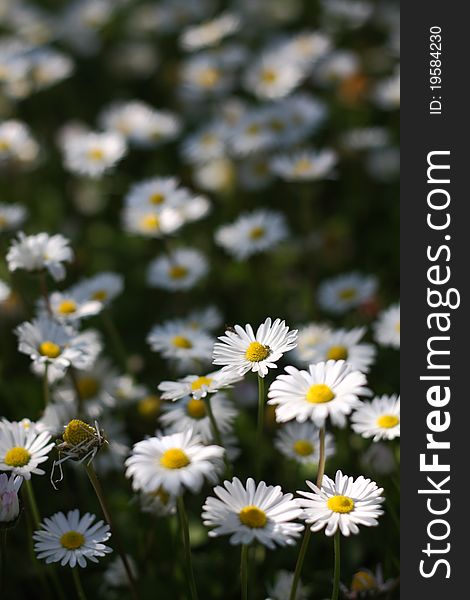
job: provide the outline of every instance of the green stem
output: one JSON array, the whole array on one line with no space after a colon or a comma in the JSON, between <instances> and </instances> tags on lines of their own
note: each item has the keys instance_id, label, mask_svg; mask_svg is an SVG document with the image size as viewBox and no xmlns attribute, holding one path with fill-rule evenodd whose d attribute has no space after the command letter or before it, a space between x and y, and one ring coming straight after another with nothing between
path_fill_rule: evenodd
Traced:
<instances>
[{"instance_id":1,"label":"green stem","mask_svg":"<svg viewBox=\"0 0 470 600\"><path fill-rule=\"evenodd\" d=\"M34 530L38 530L40 525L40 516L39 512L35 498L34 491L30 479L24 479L24 488L26 492L28 503L32 520L32 523Z\"/></svg>"},{"instance_id":2,"label":"green stem","mask_svg":"<svg viewBox=\"0 0 470 600\"><path fill-rule=\"evenodd\" d=\"M248 600L248 556L249 546L244 544L241 549L240 575L241 587L241 600Z\"/></svg>"},{"instance_id":3,"label":"green stem","mask_svg":"<svg viewBox=\"0 0 470 600\"><path fill-rule=\"evenodd\" d=\"M331 600L338 600L339 596L340 572L340 532L338 528L334 536L334 578L332 595Z\"/></svg>"},{"instance_id":4,"label":"green stem","mask_svg":"<svg viewBox=\"0 0 470 600\"><path fill-rule=\"evenodd\" d=\"M125 373L129 374L129 371L126 351L120 335L108 310L106 309L101 312L104 326L115 350L115 355L119 362L121 367Z\"/></svg>"},{"instance_id":5,"label":"green stem","mask_svg":"<svg viewBox=\"0 0 470 600\"><path fill-rule=\"evenodd\" d=\"M72 568L72 573L78 599L81 600L86 600L86 596L83 588L79 574L79 568L81 567L74 567L76 568Z\"/></svg>"},{"instance_id":6,"label":"green stem","mask_svg":"<svg viewBox=\"0 0 470 600\"><path fill-rule=\"evenodd\" d=\"M46 409L49 404L50 400L50 392L49 388L48 375L49 364L47 361L45 364L43 378L43 388L44 406Z\"/></svg>"},{"instance_id":7,"label":"green stem","mask_svg":"<svg viewBox=\"0 0 470 600\"><path fill-rule=\"evenodd\" d=\"M296 565L290 596L289 600L296 600L297 590L300 580L303 565L311 536L311 531L309 525L306 524L305 532L303 538ZM319 434L319 460L316 483L317 487L321 488L325 467L325 462L326 458L325 451L325 427L321 427Z\"/></svg>"},{"instance_id":8,"label":"green stem","mask_svg":"<svg viewBox=\"0 0 470 600\"><path fill-rule=\"evenodd\" d=\"M265 398L264 385L264 379L258 375L258 412L257 423L256 446L256 474L259 479L261 469L262 461L262 446L264 423Z\"/></svg>"},{"instance_id":9,"label":"green stem","mask_svg":"<svg viewBox=\"0 0 470 600\"><path fill-rule=\"evenodd\" d=\"M197 600L198 598L197 590L194 576L190 543L189 528L188 520L184 504L183 496L179 496L177 499L177 505L181 531L182 535L185 554L186 566L188 582L190 590L190 595L192 600Z\"/></svg>"},{"instance_id":10,"label":"green stem","mask_svg":"<svg viewBox=\"0 0 470 600\"><path fill-rule=\"evenodd\" d=\"M98 499L103 513L107 522L110 527L116 548L121 559L128 579L129 586L132 596L136 600L138 597L135 581L133 575L129 562L123 548L121 540L112 518L104 493L92 463L85 465L86 471Z\"/></svg>"},{"instance_id":11,"label":"green stem","mask_svg":"<svg viewBox=\"0 0 470 600\"><path fill-rule=\"evenodd\" d=\"M205 399L205 403L207 411L208 416L210 421L214 440L216 444L225 449L222 439L221 433L214 415L212 408L210 397L208 394ZM232 470L227 454L226 449L224 455L224 461L226 469L226 474L227 478L230 478L232 474Z\"/></svg>"}]
</instances>

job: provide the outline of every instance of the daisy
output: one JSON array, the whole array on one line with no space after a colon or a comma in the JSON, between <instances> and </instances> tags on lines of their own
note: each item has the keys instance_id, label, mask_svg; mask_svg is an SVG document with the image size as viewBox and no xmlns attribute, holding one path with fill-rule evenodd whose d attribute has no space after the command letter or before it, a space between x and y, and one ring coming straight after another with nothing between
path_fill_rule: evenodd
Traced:
<instances>
[{"instance_id":1,"label":"daisy","mask_svg":"<svg viewBox=\"0 0 470 600\"><path fill-rule=\"evenodd\" d=\"M396 395L384 395L380 397L376 397L370 402L365 402L352 414L351 421L351 427L355 432L360 434L365 438L373 438L374 442L384 439L390 440L400 436L400 397Z\"/></svg>"},{"instance_id":2,"label":"daisy","mask_svg":"<svg viewBox=\"0 0 470 600\"><path fill-rule=\"evenodd\" d=\"M63 147L65 167L74 174L88 176L94 178L99 178L107 171L113 167L126 153L126 146L124 138L120 135L114 132L97 133L97 132L86 131L76 133L67 137Z\"/></svg>"},{"instance_id":3,"label":"daisy","mask_svg":"<svg viewBox=\"0 0 470 600\"><path fill-rule=\"evenodd\" d=\"M244 85L246 90L262 99L275 99L285 97L295 89L300 83L304 76L304 71L296 61L290 60L287 54L281 56L277 53L271 51L265 53L252 65L247 70L244 75Z\"/></svg>"},{"instance_id":4,"label":"daisy","mask_svg":"<svg viewBox=\"0 0 470 600\"><path fill-rule=\"evenodd\" d=\"M134 445L131 455L126 461L126 477L132 478L132 485L134 490L153 491L160 487L170 494L177 496L181 495L186 488L195 493L199 492L205 480L215 482L223 466L222 457L225 449L215 445L203 446L199 437L193 435L191 429L187 431L170 435L149 438Z\"/></svg>"},{"instance_id":5,"label":"daisy","mask_svg":"<svg viewBox=\"0 0 470 600\"><path fill-rule=\"evenodd\" d=\"M124 230L130 233L139 235L150 238L158 238L173 233L181 227L184 223L183 215L173 207L162 206L162 207L127 206L123 208L122 216L123 226Z\"/></svg>"},{"instance_id":6,"label":"daisy","mask_svg":"<svg viewBox=\"0 0 470 600\"><path fill-rule=\"evenodd\" d=\"M2 473L0 476L0 526L4 528L4 524L14 521L18 517L20 509L18 495L19 490L23 482L23 478L15 473L11 473L9 478L6 474Z\"/></svg>"},{"instance_id":7,"label":"daisy","mask_svg":"<svg viewBox=\"0 0 470 600\"><path fill-rule=\"evenodd\" d=\"M175 177L156 177L143 180L133 185L130 189L125 198L126 205L130 207L163 207L164 205L172 207L178 207L184 203L187 196L185 188L181 187L179 180Z\"/></svg>"},{"instance_id":8,"label":"daisy","mask_svg":"<svg viewBox=\"0 0 470 600\"><path fill-rule=\"evenodd\" d=\"M111 536L109 526L101 521L95 522L96 516L86 512L81 518L78 508L70 511L66 514L59 512L41 522L41 529L34 533L35 549L38 559L45 559L46 564L60 562L61 566L69 565L73 569L77 564L82 568L86 567L87 561L98 562L98 557L103 557L113 550L104 544Z\"/></svg>"},{"instance_id":9,"label":"daisy","mask_svg":"<svg viewBox=\"0 0 470 600\"><path fill-rule=\"evenodd\" d=\"M273 131L267 126L265 115L261 110L250 111L243 115L235 126L232 132L229 140L230 151L237 157L246 157L255 154L259 154L274 145L274 138Z\"/></svg>"},{"instance_id":10,"label":"daisy","mask_svg":"<svg viewBox=\"0 0 470 600\"><path fill-rule=\"evenodd\" d=\"M32 474L42 475L46 472L39 468L39 465L46 461L49 453L54 446L54 442L50 443L51 435L47 432L37 433L34 427L25 428L22 423L14 422L9 422L4 420L0 422L0 471L12 471L14 475L18 475L29 480Z\"/></svg>"},{"instance_id":11,"label":"daisy","mask_svg":"<svg viewBox=\"0 0 470 600\"><path fill-rule=\"evenodd\" d=\"M204 443L214 442L214 435L210 419L207 410L206 402L202 399L197 399L193 397L187 397L174 403L163 405L163 413L159 420L166 433L175 433L188 430L192 430L194 434L199 436ZM232 431L234 421L237 416L238 412L232 404L223 393L216 393L211 398L211 408L221 436L226 434Z\"/></svg>"},{"instance_id":12,"label":"daisy","mask_svg":"<svg viewBox=\"0 0 470 600\"><path fill-rule=\"evenodd\" d=\"M232 80L232 75L228 69L223 65L221 59L212 54L206 52L197 54L184 62L180 73L182 94L190 100L201 100L209 97L220 96L229 91L233 85Z\"/></svg>"},{"instance_id":13,"label":"daisy","mask_svg":"<svg viewBox=\"0 0 470 600\"><path fill-rule=\"evenodd\" d=\"M20 204L12 204L0 203L0 233L17 229L24 223L27 215L27 208Z\"/></svg>"},{"instance_id":14,"label":"daisy","mask_svg":"<svg viewBox=\"0 0 470 600\"><path fill-rule=\"evenodd\" d=\"M238 16L232 13L224 13L209 21L189 27L183 32L180 38L180 44L186 50L193 51L208 47L214 46L218 44L226 37L238 31L240 26L240 20Z\"/></svg>"},{"instance_id":15,"label":"daisy","mask_svg":"<svg viewBox=\"0 0 470 600\"><path fill-rule=\"evenodd\" d=\"M194 310L189 313L189 315L181 320L185 325L195 330L202 330L207 332L211 332L216 329L219 328L223 321L222 316L218 308L214 306L208 306L207 308Z\"/></svg>"},{"instance_id":16,"label":"daisy","mask_svg":"<svg viewBox=\"0 0 470 600\"><path fill-rule=\"evenodd\" d=\"M218 159L223 158L226 152L227 129L225 125L217 121L206 126L194 133L185 140L182 149L183 158L190 164L197 164L206 163Z\"/></svg>"},{"instance_id":17,"label":"daisy","mask_svg":"<svg viewBox=\"0 0 470 600\"><path fill-rule=\"evenodd\" d=\"M331 176L333 168L337 161L337 155L333 150L325 149L320 151L310 150L305 150L297 152L292 155L282 155L273 159L271 163L271 168L273 172L282 178L288 181L311 181L329 177Z\"/></svg>"},{"instance_id":18,"label":"daisy","mask_svg":"<svg viewBox=\"0 0 470 600\"><path fill-rule=\"evenodd\" d=\"M330 51L332 44L331 39L326 35L322 33L313 31L303 31L290 38L282 47L281 52L288 54L290 59L304 67L311 67L317 61Z\"/></svg>"},{"instance_id":19,"label":"daisy","mask_svg":"<svg viewBox=\"0 0 470 600\"><path fill-rule=\"evenodd\" d=\"M367 373L375 358L376 350L372 344L360 343L366 331L365 327L359 327L349 330L341 329L334 331L323 341L316 346L316 353L315 362L330 360L344 360L350 365L352 369Z\"/></svg>"},{"instance_id":20,"label":"daisy","mask_svg":"<svg viewBox=\"0 0 470 600\"><path fill-rule=\"evenodd\" d=\"M391 306L387 309L381 312L374 326L374 332L376 341L383 346L388 346L399 349L400 345L400 306L398 303Z\"/></svg>"},{"instance_id":21,"label":"daisy","mask_svg":"<svg viewBox=\"0 0 470 600\"><path fill-rule=\"evenodd\" d=\"M74 67L74 63L72 59L65 54L54 49L44 47L35 49L29 54L30 68L30 76L37 90L46 89L67 78L73 73Z\"/></svg>"},{"instance_id":22,"label":"daisy","mask_svg":"<svg viewBox=\"0 0 470 600\"><path fill-rule=\"evenodd\" d=\"M224 487L218 486L213 489L217 498L211 497L207 498L203 507L202 519L204 525L215 528L208 532L210 537L217 537L223 535L230 535L230 543L234 545L242 544L247 545L256 541L273 550L276 545L283 546L295 544L295 540L300 534L304 526L294 521L301 516L302 511L290 493L284 494L280 486L267 486L263 480L257 486L253 479L249 478L244 486L238 478L234 478L230 481L224 481Z\"/></svg>"},{"instance_id":23,"label":"daisy","mask_svg":"<svg viewBox=\"0 0 470 600\"><path fill-rule=\"evenodd\" d=\"M319 427L323 427L328 416L334 425L344 427L346 423L346 417L354 409L362 404L357 396L371 393L366 387L366 378L364 374L354 370L343 360L336 361L330 360L326 362L321 362L310 366L308 371L301 371L291 365L285 368L286 374L279 375L271 385L268 394L268 404L276 406L276 420L280 423L295 419L301 423L309 419Z\"/></svg>"},{"instance_id":24,"label":"daisy","mask_svg":"<svg viewBox=\"0 0 470 600\"><path fill-rule=\"evenodd\" d=\"M318 531L325 527L325 534L332 537L338 529L343 535L348 536L359 532L358 525L373 526L378 525L377 517L383 514L381 506L385 499L382 495L383 489L378 487L376 483L361 476L356 479L343 475L341 471L337 471L334 481L325 475L320 489L309 481L305 482L313 492L298 491L304 498L298 499L298 505L304 509L304 517L312 532Z\"/></svg>"},{"instance_id":25,"label":"daisy","mask_svg":"<svg viewBox=\"0 0 470 600\"><path fill-rule=\"evenodd\" d=\"M11 295L11 289L8 284L7 285L4 281L0 280L0 303L2 303L6 301Z\"/></svg>"},{"instance_id":26,"label":"daisy","mask_svg":"<svg viewBox=\"0 0 470 600\"><path fill-rule=\"evenodd\" d=\"M154 326L147 337L147 341L153 351L157 351L165 358L171 359L175 360L180 368L183 369L194 367L202 362L205 363L209 361L211 357L213 346L213 340L208 334L200 330L194 329L182 322L174 320L163 324Z\"/></svg>"},{"instance_id":27,"label":"daisy","mask_svg":"<svg viewBox=\"0 0 470 600\"><path fill-rule=\"evenodd\" d=\"M15 332L18 337L18 350L30 356L34 366L43 369L46 364L51 368L55 376L63 375L68 367L72 366L78 369L90 368L101 350L101 344L98 335L93 331L78 333L73 330L62 325L45 314L42 315L30 322L24 322L17 327Z\"/></svg>"},{"instance_id":28,"label":"daisy","mask_svg":"<svg viewBox=\"0 0 470 600\"><path fill-rule=\"evenodd\" d=\"M197 250L189 248L179 248L179 249L153 260L150 264L147 271L147 282L150 286L165 289L171 291L184 290L188 290L194 287L208 272L208 264L207 260L203 254Z\"/></svg>"},{"instance_id":29,"label":"daisy","mask_svg":"<svg viewBox=\"0 0 470 600\"><path fill-rule=\"evenodd\" d=\"M62 323L72 323L80 321L81 319L93 316L99 313L104 308L100 301L90 299L89 294L80 287L74 286L68 290L61 292L52 292L48 298L48 305L55 319ZM48 310L45 301L42 297L38 302L39 311L45 312Z\"/></svg>"},{"instance_id":30,"label":"daisy","mask_svg":"<svg viewBox=\"0 0 470 600\"><path fill-rule=\"evenodd\" d=\"M321 308L327 312L338 314L342 314L354 308L356 308L370 301L375 295L377 288L377 281L375 277L371 276L366 276L356 272L352 272L322 282L318 289L318 302Z\"/></svg>"},{"instance_id":31,"label":"daisy","mask_svg":"<svg viewBox=\"0 0 470 600\"><path fill-rule=\"evenodd\" d=\"M160 486L151 492L144 492L140 494L140 503L142 511L153 515L154 516L166 516L176 514L176 497L171 495Z\"/></svg>"},{"instance_id":32,"label":"daisy","mask_svg":"<svg viewBox=\"0 0 470 600\"><path fill-rule=\"evenodd\" d=\"M288 351L295 347L297 340L297 330L290 331L288 326L278 318L273 322L269 317L258 328L255 334L251 325L247 324L244 329L239 325L235 325L233 330L226 330L225 335L218 338L220 342L215 343L213 353L213 363L217 365L224 365L222 372L233 372L242 376L251 371L256 373L263 378L267 375L269 368L277 368L276 362Z\"/></svg>"},{"instance_id":33,"label":"daisy","mask_svg":"<svg viewBox=\"0 0 470 600\"><path fill-rule=\"evenodd\" d=\"M84 280L74 286L75 292L87 298L91 301L99 301L102 305L107 306L124 290L124 281L122 275L111 272L101 272Z\"/></svg>"},{"instance_id":34,"label":"daisy","mask_svg":"<svg viewBox=\"0 0 470 600\"><path fill-rule=\"evenodd\" d=\"M170 400L175 401L190 396L196 399L204 398L209 394L215 393L222 389L230 387L236 382L242 379L240 375L232 373L223 372L223 370L217 370L202 376L194 375L189 375L177 381L163 381L158 385L158 389L163 392L161 396L163 400Z\"/></svg>"},{"instance_id":35,"label":"daisy","mask_svg":"<svg viewBox=\"0 0 470 600\"><path fill-rule=\"evenodd\" d=\"M216 243L221 246L230 254L239 261L245 260L252 255L265 251L274 247L287 237L288 233L287 227L284 216L282 213L266 209L259 209L249 213L242 213L234 223L223 226L216 231L215 236Z\"/></svg>"},{"instance_id":36,"label":"daisy","mask_svg":"<svg viewBox=\"0 0 470 600\"><path fill-rule=\"evenodd\" d=\"M358 55L349 50L340 50L334 50L321 60L314 72L314 77L316 81L322 85L328 86L340 82L345 79L358 73L360 69L360 61Z\"/></svg>"},{"instance_id":37,"label":"daisy","mask_svg":"<svg viewBox=\"0 0 470 600\"><path fill-rule=\"evenodd\" d=\"M398 109L400 105L400 73L398 69L392 76L378 82L373 92L373 99L378 106L384 110L391 110Z\"/></svg>"},{"instance_id":38,"label":"daisy","mask_svg":"<svg viewBox=\"0 0 470 600\"><path fill-rule=\"evenodd\" d=\"M362 569L355 572L352 578L350 589L346 585L341 585L342 592L346 600L356 600L359 598L372 596L385 594L392 591L397 585L398 581L393 579L385 581L384 579L382 570L379 564L376 569L375 573L368 569Z\"/></svg>"},{"instance_id":39,"label":"daisy","mask_svg":"<svg viewBox=\"0 0 470 600\"><path fill-rule=\"evenodd\" d=\"M269 596L265 600L286 600L289 598L295 573L284 570L276 572L275 580L273 584L268 587L268 592ZM308 596L308 590L299 582L296 595L296 600L307 600Z\"/></svg>"},{"instance_id":40,"label":"daisy","mask_svg":"<svg viewBox=\"0 0 470 600\"><path fill-rule=\"evenodd\" d=\"M18 232L18 239L12 241L6 257L9 270L13 272L18 269L22 269L32 272L48 271L55 281L64 280L65 274L64 262L71 262L73 259L73 252L69 246L69 240L59 234L50 236L46 233L43 233L27 236L22 232Z\"/></svg>"},{"instance_id":41,"label":"daisy","mask_svg":"<svg viewBox=\"0 0 470 600\"><path fill-rule=\"evenodd\" d=\"M233 188L236 175L234 162L227 158L218 158L193 166L193 177L195 184L200 188L208 192L227 193Z\"/></svg>"},{"instance_id":42,"label":"daisy","mask_svg":"<svg viewBox=\"0 0 470 600\"><path fill-rule=\"evenodd\" d=\"M299 328L297 344L293 351L294 362L311 364L317 361L318 354L317 347L329 338L332 332L331 328L323 324L312 323Z\"/></svg>"},{"instance_id":43,"label":"daisy","mask_svg":"<svg viewBox=\"0 0 470 600\"><path fill-rule=\"evenodd\" d=\"M269 159L263 155L248 157L239 164L237 173L239 181L243 189L252 190L260 190L266 188L274 179L269 167Z\"/></svg>"},{"instance_id":44,"label":"daisy","mask_svg":"<svg viewBox=\"0 0 470 600\"><path fill-rule=\"evenodd\" d=\"M279 451L285 456L292 459L301 464L318 464L319 460L319 428L311 422L305 422L301 423L294 421L283 426L277 434L274 444ZM335 450L334 437L330 434L326 432L325 439L325 453L326 459L334 454Z\"/></svg>"},{"instance_id":45,"label":"daisy","mask_svg":"<svg viewBox=\"0 0 470 600\"><path fill-rule=\"evenodd\" d=\"M36 159L39 153L39 147L36 141L32 136L28 128L23 122L15 120L0 121L0 167L4 163L8 163L12 162L21 165L27 165L33 163Z\"/></svg>"}]
</instances>

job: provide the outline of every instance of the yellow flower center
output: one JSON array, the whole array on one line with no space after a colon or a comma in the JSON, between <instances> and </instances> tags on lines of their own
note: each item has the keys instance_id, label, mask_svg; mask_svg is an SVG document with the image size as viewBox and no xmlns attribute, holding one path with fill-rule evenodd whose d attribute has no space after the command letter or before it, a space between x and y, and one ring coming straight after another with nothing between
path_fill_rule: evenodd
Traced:
<instances>
[{"instance_id":1,"label":"yellow flower center","mask_svg":"<svg viewBox=\"0 0 470 600\"><path fill-rule=\"evenodd\" d=\"M379 417L378 418L376 422L379 427L388 429L392 428L398 425L400 421L398 417L395 415L383 415Z\"/></svg>"},{"instance_id":2,"label":"yellow flower center","mask_svg":"<svg viewBox=\"0 0 470 600\"><path fill-rule=\"evenodd\" d=\"M180 279L184 278L188 274L188 270L186 267L179 265L172 265L169 270L169 274L170 278L175 279Z\"/></svg>"},{"instance_id":3,"label":"yellow flower center","mask_svg":"<svg viewBox=\"0 0 470 600\"><path fill-rule=\"evenodd\" d=\"M200 399L196 399L192 398L194 399L189 400L187 404L186 408L188 415L194 419L203 419L206 415L206 407L204 401Z\"/></svg>"},{"instance_id":4,"label":"yellow flower center","mask_svg":"<svg viewBox=\"0 0 470 600\"><path fill-rule=\"evenodd\" d=\"M343 300L349 300L353 299L357 296L357 292L355 288L345 288L339 292L339 298Z\"/></svg>"},{"instance_id":5,"label":"yellow flower center","mask_svg":"<svg viewBox=\"0 0 470 600\"><path fill-rule=\"evenodd\" d=\"M159 414L161 406L161 400L159 396L155 395L148 395L139 401L138 406L138 411L141 416L148 418L157 416Z\"/></svg>"},{"instance_id":6,"label":"yellow flower center","mask_svg":"<svg viewBox=\"0 0 470 600\"><path fill-rule=\"evenodd\" d=\"M4 216L0 215L0 227L5 227L8 223L7 219Z\"/></svg>"},{"instance_id":7,"label":"yellow flower center","mask_svg":"<svg viewBox=\"0 0 470 600\"><path fill-rule=\"evenodd\" d=\"M165 198L163 194L159 193L153 193L149 198L149 202L152 204L156 205L161 204L165 201Z\"/></svg>"},{"instance_id":8,"label":"yellow flower center","mask_svg":"<svg viewBox=\"0 0 470 600\"><path fill-rule=\"evenodd\" d=\"M153 214L150 214L146 215L142 218L140 223L142 228L147 231L156 231L158 230L160 226L160 222L157 216Z\"/></svg>"},{"instance_id":9,"label":"yellow flower center","mask_svg":"<svg viewBox=\"0 0 470 600\"><path fill-rule=\"evenodd\" d=\"M259 124L253 123L245 128L245 132L249 135L257 135L261 130L261 128Z\"/></svg>"},{"instance_id":10,"label":"yellow flower center","mask_svg":"<svg viewBox=\"0 0 470 600\"><path fill-rule=\"evenodd\" d=\"M97 395L100 389L100 383L95 377L89 376L84 376L77 379L77 386L79 394L81 399L88 399L92 398Z\"/></svg>"},{"instance_id":11,"label":"yellow flower center","mask_svg":"<svg viewBox=\"0 0 470 600\"><path fill-rule=\"evenodd\" d=\"M201 87L210 88L214 86L218 82L220 78L220 74L218 70L214 68L209 67L201 71L200 72L197 79Z\"/></svg>"},{"instance_id":12,"label":"yellow flower center","mask_svg":"<svg viewBox=\"0 0 470 600\"><path fill-rule=\"evenodd\" d=\"M183 336L174 336L172 340L172 343L175 347L185 349L189 349L193 347L193 345L191 341L187 338Z\"/></svg>"},{"instance_id":13,"label":"yellow flower center","mask_svg":"<svg viewBox=\"0 0 470 600\"><path fill-rule=\"evenodd\" d=\"M5 151L9 150L10 146L10 144L7 140L3 139L0 139L0 151Z\"/></svg>"},{"instance_id":14,"label":"yellow flower center","mask_svg":"<svg viewBox=\"0 0 470 600\"><path fill-rule=\"evenodd\" d=\"M269 347L265 346L258 342L256 341L250 343L245 353L245 357L248 361L253 362L259 362L265 359L269 356L270 352Z\"/></svg>"},{"instance_id":15,"label":"yellow flower center","mask_svg":"<svg viewBox=\"0 0 470 600\"><path fill-rule=\"evenodd\" d=\"M317 404L327 403L331 401L335 398L335 395L331 388L325 384L313 384L308 390L306 396L306 400L311 403Z\"/></svg>"},{"instance_id":16,"label":"yellow flower center","mask_svg":"<svg viewBox=\"0 0 470 600\"><path fill-rule=\"evenodd\" d=\"M49 358L53 359L58 357L61 353L61 349L59 345L51 341L45 341L40 344L39 349L40 354Z\"/></svg>"},{"instance_id":17,"label":"yellow flower center","mask_svg":"<svg viewBox=\"0 0 470 600\"><path fill-rule=\"evenodd\" d=\"M103 159L105 155L102 149L98 148L94 148L89 150L87 154L89 159L93 161L99 161Z\"/></svg>"},{"instance_id":18,"label":"yellow flower center","mask_svg":"<svg viewBox=\"0 0 470 600\"><path fill-rule=\"evenodd\" d=\"M205 146L209 146L217 142L217 136L211 133L205 133L201 138L201 143Z\"/></svg>"},{"instance_id":19,"label":"yellow flower center","mask_svg":"<svg viewBox=\"0 0 470 600\"><path fill-rule=\"evenodd\" d=\"M63 439L68 445L72 446L76 446L82 442L88 440L95 438L95 429L86 423L78 419L72 419L68 424L63 434Z\"/></svg>"},{"instance_id":20,"label":"yellow flower center","mask_svg":"<svg viewBox=\"0 0 470 600\"><path fill-rule=\"evenodd\" d=\"M278 75L276 71L272 69L264 69L261 73L261 81L264 83L269 84L273 83L278 79Z\"/></svg>"},{"instance_id":21,"label":"yellow flower center","mask_svg":"<svg viewBox=\"0 0 470 600\"><path fill-rule=\"evenodd\" d=\"M97 290L91 295L91 299L94 300L100 301L102 302L107 299L108 294L107 293L105 290Z\"/></svg>"},{"instance_id":22,"label":"yellow flower center","mask_svg":"<svg viewBox=\"0 0 470 600\"><path fill-rule=\"evenodd\" d=\"M301 159L299 159L296 163L294 167L294 173L299 175L304 174L310 171L312 167L312 162L309 160L305 158Z\"/></svg>"},{"instance_id":23,"label":"yellow flower center","mask_svg":"<svg viewBox=\"0 0 470 600\"><path fill-rule=\"evenodd\" d=\"M346 346L340 345L330 346L326 356L328 360L346 360L348 357L348 350Z\"/></svg>"},{"instance_id":24,"label":"yellow flower center","mask_svg":"<svg viewBox=\"0 0 470 600\"><path fill-rule=\"evenodd\" d=\"M364 571L359 571L354 574L351 585L351 590L359 592L373 590L377 588L377 583L375 577L370 572Z\"/></svg>"},{"instance_id":25,"label":"yellow flower center","mask_svg":"<svg viewBox=\"0 0 470 600\"><path fill-rule=\"evenodd\" d=\"M395 331L398 333L400 333L400 322L397 322L395 325Z\"/></svg>"},{"instance_id":26,"label":"yellow flower center","mask_svg":"<svg viewBox=\"0 0 470 600\"><path fill-rule=\"evenodd\" d=\"M205 376L201 376L194 380L191 384L191 389L192 391L196 391L202 388L203 384L204 385L208 386L213 380L212 378Z\"/></svg>"},{"instance_id":27,"label":"yellow flower center","mask_svg":"<svg viewBox=\"0 0 470 600\"><path fill-rule=\"evenodd\" d=\"M269 125L272 130L276 132L280 132L284 131L286 124L285 122L279 119L272 119L269 123Z\"/></svg>"},{"instance_id":28,"label":"yellow flower center","mask_svg":"<svg viewBox=\"0 0 470 600\"><path fill-rule=\"evenodd\" d=\"M293 447L294 452L300 456L304 457L309 456L314 453L314 446L307 440L301 439L294 442Z\"/></svg>"},{"instance_id":29,"label":"yellow flower center","mask_svg":"<svg viewBox=\"0 0 470 600\"><path fill-rule=\"evenodd\" d=\"M75 550L81 547L85 542L85 537L81 533L72 530L65 533L61 536L60 541L61 545L65 548L69 550Z\"/></svg>"},{"instance_id":30,"label":"yellow flower center","mask_svg":"<svg viewBox=\"0 0 470 600\"><path fill-rule=\"evenodd\" d=\"M190 464L190 460L184 451L178 448L172 448L165 451L162 455L160 459L160 463L164 468L171 469L180 469L185 467Z\"/></svg>"},{"instance_id":31,"label":"yellow flower center","mask_svg":"<svg viewBox=\"0 0 470 600\"><path fill-rule=\"evenodd\" d=\"M350 513L354 508L354 501L350 497L341 495L330 497L327 503L328 508L334 512L343 514L346 513Z\"/></svg>"},{"instance_id":32,"label":"yellow flower center","mask_svg":"<svg viewBox=\"0 0 470 600\"><path fill-rule=\"evenodd\" d=\"M260 226L259 226L252 229L249 234L249 238L252 240L257 240L265 236L265 228Z\"/></svg>"},{"instance_id":33,"label":"yellow flower center","mask_svg":"<svg viewBox=\"0 0 470 600\"><path fill-rule=\"evenodd\" d=\"M253 528L262 528L266 525L267 519L265 512L253 505L250 505L243 508L239 513L239 518L241 523L248 527Z\"/></svg>"},{"instance_id":34,"label":"yellow flower center","mask_svg":"<svg viewBox=\"0 0 470 600\"><path fill-rule=\"evenodd\" d=\"M22 467L28 464L30 460L31 456L29 451L22 447L14 447L6 452L4 459L4 463L9 466L14 467Z\"/></svg>"},{"instance_id":35,"label":"yellow flower center","mask_svg":"<svg viewBox=\"0 0 470 600\"><path fill-rule=\"evenodd\" d=\"M77 309L77 305L74 300L68 299L70 300L64 300L59 304L57 308L58 312L65 315L69 314L73 314Z\"/></svg>"}]
</instances>

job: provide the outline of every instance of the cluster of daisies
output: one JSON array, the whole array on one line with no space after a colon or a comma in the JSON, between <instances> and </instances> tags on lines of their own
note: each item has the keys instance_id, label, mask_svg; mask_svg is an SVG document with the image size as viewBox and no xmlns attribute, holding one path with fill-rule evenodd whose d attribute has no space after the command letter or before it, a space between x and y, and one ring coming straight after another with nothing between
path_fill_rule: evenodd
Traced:
<instances>
[{"instance_id":1,"label":"cluster of daisies","mask_svg":"<svg viewBox=\"0 0 470 600\"><path fill-rule=\"evenodd\" d=\"M240 591L243 600L262 590L249 574L267 553L252 550L290 547L290 563L262 585L266 600L320 600L305 578L304 559L312 535L334 537L333 598L355 599L393 592L398 580L384 578L378 559L368 570L359 564L349 586L340 582L340 538L358 534L361 527L377 526L384 512L385 488L397 471L401 400L393 385L374 380L377 362L400 348L400 304L382 304L379 277L359 270L303 271L303 260L318 264L336 233L334 219L323 227L324 190L340 181L348 168L378 185L396 182L399 163L393 124L400 100L399 16L395 3L366 0L319 0L314 19L308 2L300 0L240 0L219 6L214 0L70 0L52 12L30 0L0 3L0 175L6 179L12 196L0 198L0 326L11 326L21 374L36 393L12 406L10 395L0 422L0 538L26 519L37 560L70 568L78 598L86 596L78 573L98 562L104 565L100 594L113 599L125 588L138 599L154 546L150 537L144 553L119 532L125 519L114 516L111 485L119 481L129 502L126 518L174 531L178 519L186 572L174 576L175 594L196 600L201 583L191 561L196 538L221 538L240 549ZM273 258L287 287L307 272L308 311L297 310L296 300L260 323L234 324L236 303L250 305L243 274L262 279ZM35 500L40 477L60 499L63 488L81 482L74 504L56 512ZM226 281L235 282L237 299L230 310L218 297L201 305L193 298L208 297ZM130 261L103 260L110 230ZM102 517L83 511L84 473ZM125 295L133 298L132 322L126 324L118 305ZM344 474L345 444L363 473ZM86 245L95 217L94 246L104 254L94 263ZM43 577L63 596L55 570L46 569ZM83 93L84 83L97 92L92 114ZM371 46L351 43L355 36L373 31ZM54 193L72 201L55 215ZM329 212L343 211L335 193L328 195ZM38 207L25 200L37 184ZM141 348L132 355L127 336ZM147 307L153 320L142 327ZM48 182L43 203L41 179ZM166 559L179 562L179 551Z\"/></svg>"}]
</instances>

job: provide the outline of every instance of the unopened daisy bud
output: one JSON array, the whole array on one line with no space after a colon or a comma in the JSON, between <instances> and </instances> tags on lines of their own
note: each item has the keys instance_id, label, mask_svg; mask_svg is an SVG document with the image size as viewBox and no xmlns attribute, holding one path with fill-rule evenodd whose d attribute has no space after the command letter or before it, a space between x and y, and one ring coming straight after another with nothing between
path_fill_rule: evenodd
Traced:
<instances>
[{"instance_id":1,"label":"unopened daisy bud","mask_svg":"<svg viewBox=\"0 0 470 600\"><path fill-rule=\"evenodd\" d=\"M18 517L19 513L19 505L18 492L23 480L23 478L12 473L9 478L6 474L0 474L0 527L4 527L6 523L10 523Z\"/></svg>"}]
</instances>

